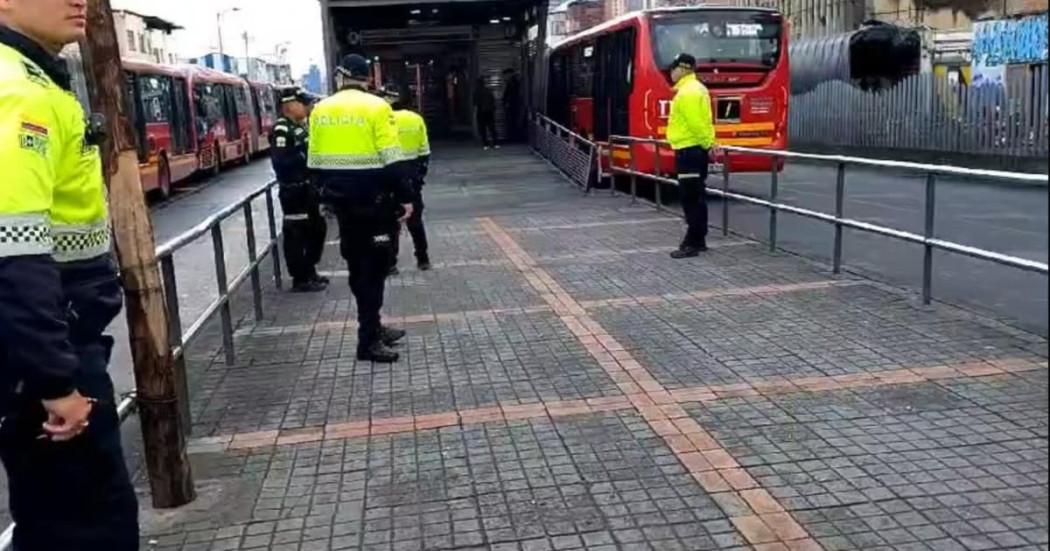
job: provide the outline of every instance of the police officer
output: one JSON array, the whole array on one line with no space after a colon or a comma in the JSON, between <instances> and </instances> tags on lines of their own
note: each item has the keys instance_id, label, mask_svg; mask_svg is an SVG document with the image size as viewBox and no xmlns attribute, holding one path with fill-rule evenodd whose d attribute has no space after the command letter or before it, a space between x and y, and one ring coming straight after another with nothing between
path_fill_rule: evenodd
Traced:
<instances>
[{"instance_id":1,"label":"police officer","mask_svg":"<svg viewBox=\"0 0 1050 551\"><path fill-rule=\"evenodd\" d=\"M316 273L316 266L321 258L327 233L327 225L320 211L319 198L315 187L310 181L307 165L308 135L305 127L311 98L298 87L287 87L280 90L281 113L270 135L271 160L279 185L279 195L284 215L283 226L285 260L293 282L293 292L313 292L324 291L329 281Z\"/></svg>"},{"instance_id":2,"label":"police officer","mask_svg":"<svg viewBox=\"0 0 1050 551\"><path fill-rule=\"evenodd\" d=\"M122 454L113 385L106 371L114 339L102 333L122 308L122 292L110 251L111 240L99 149L101 129L87 126L63 62L56 57L60 48L85 37L86 11L85 0L5 0L0 3L0 167L0 333L0 454L9 478L10 512L15 522L14 547L20 551L88 550L125 551L138 549L137 503Z\"/></svg>"},{"instance_id":3,"label":"police officer","mask_svg":"<svg viewBox=\"0 0 1050 551\"><path fill-rule=\"evenodd\" d=\"M426 232L422 217L424 206L422 192L428 170L430 155L430 149L427 128L423 117L407 108L407 102L396 88L387 88L384 92L384 97L393 107L395 120L398 130L400 144L404 161L407 165L413 190L413 212L405 224L412 239L418 268L423 272L431 269ZM396 274L399 250L401 227L398 223L392 237L392 263L391 274Z\"/></svg>"},{"instance_id":4,"label":"police officer","mask_svg":"<svg viewBox=\"0 0 1050 551\"><path fill-rule=\"evenodd\" d=\"M676 93L672 102L670 118L667 130L667 139L675 153L681 199L687 225L687 232L678 249L671 253L672 258L679 259L699 256L700 252L705 251L708 220L705 185L708 169L708 160L715 143L715 133L712 115L710 94L695 74L696 59L691 55L683 53L676 57L669 69Z\"/></svg>"},{"instance_id":5,"label":"police officer","mask_svg":"<svg viewBox=\"0 0 1050 551\"><path fill-rule=\"evenodd\" d=\"M388 347L405 336L404 331L381 326L380 312L383 302L384 287L390 263L391 243L390 228L399 217L388 201L392 196L402 209L401 222L413 216L412 189L403 163L392 109L386 101L371 93L370 65L363 56L351 54L342 59L335 72L338 91L315 106L310 117L309 165L321 192L322 201L330 205L339 223L341 253L347 262L351 289L357 302L358 318L358 359L389 363L397 361L400 355Z\"/></svg>"}]
</instances>

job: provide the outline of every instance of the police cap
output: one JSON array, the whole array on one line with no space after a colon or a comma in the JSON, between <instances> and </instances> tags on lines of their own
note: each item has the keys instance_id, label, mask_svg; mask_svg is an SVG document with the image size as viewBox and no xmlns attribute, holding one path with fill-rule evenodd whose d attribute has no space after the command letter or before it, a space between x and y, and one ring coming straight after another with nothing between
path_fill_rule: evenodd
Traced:
<instances>
[{"instance_id":1,"label":"police cap","mask_svg":"<svg viewBox=\"0 0 1050 551\"><path fill-rule=\"evenodd\" d=\"M696 58L685 52L678 54L668 68L668 71L678 67L686 67L693 71L696 66Z\"/></svg>"},{"instance_id":2,"label":"police cap","mask_svg":"<svg viewBox=\"0 0 1050 551\"><path fill-rule=\"evenodd\" d=\"M278 89L278 95L280 102L282 105L293 102L299 102L308 105L312 104L314 101L313 97L308 93L297 86L291 86Z\"/></svg>"},{"instance_id":3,"label":"police cap","mask_svg":"<svg viewBox=\"0 0 1050 551\"><path fill-rule=\"evenodd\" d=\"M370 74L370 64L366 58L358 54L350 54L343 57L339 65L336 70L340 73L351 78L367 78Z\"/></svg>"}]
</instances>

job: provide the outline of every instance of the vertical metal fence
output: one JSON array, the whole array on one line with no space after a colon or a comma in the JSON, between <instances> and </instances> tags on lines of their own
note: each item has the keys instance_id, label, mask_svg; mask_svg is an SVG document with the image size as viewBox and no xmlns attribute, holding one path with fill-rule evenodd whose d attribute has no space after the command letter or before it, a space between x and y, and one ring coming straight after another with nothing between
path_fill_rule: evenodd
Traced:
<instances>
[{"instance_id":1,"label":"vertical metal fence","mask_svg":"<svg viewBox=\"0 0 1050 551\"><path fill-rule=\"evenodd\" d=\"M789 107L790 139L797 144L880 149L904 149L916 151L992 155L1023 158L1045 158L1048 153L1048 69L1044 64L1019 72L1009 72L1003 86L987 85L973 87L951 82L945 77L929 73L909 77L893 88L878 92L866 92L844 82L828 82L805 94L793 96Z\"/></svg>"},{"instance_id":2,"label":"vertical metal fence","mask_svg":"<svg viewBox=\"0 0 1050 551\"><path fill-rule=\"evenodd\" d=\"M556 167L575 183L586 190L590 189L598 162L596 144L541 115L537 115L529 122L529 134L530 142L535 152Z\"/></svg>"}]
</instances>

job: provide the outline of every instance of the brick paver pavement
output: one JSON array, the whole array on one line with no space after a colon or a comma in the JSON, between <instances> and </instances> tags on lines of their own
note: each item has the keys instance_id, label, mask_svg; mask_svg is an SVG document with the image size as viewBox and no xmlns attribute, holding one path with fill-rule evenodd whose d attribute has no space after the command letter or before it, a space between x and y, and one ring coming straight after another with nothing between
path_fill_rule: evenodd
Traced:
<instances>
[{"instance_id":1,"label":"brick paver pavement","mask_svg":"<svg viewBox=\"0 0 1050 551\"><path fill-rule=\"evenodd\" d=\"M912 293L858 278L832 276L824 268L741 239L713 237L711 250L698 260L672 261L665 253L680 237L680 221L617 197L583 196L523 150L481 156L474 152L439 152L426 192L435 271L420 274L410 264L411 245L406 241L401 275L389 281L388 319L409 329L400 364L381 367L355 361L354 307L333 245L325 262L334 286L320 295L267 294L269 319L243 324L236 336L238 363L229 367L208 343L191 360L194 430L190 452L201 498L182 511L144 512L144 539L150 549L441 550L588 550L1047 549L1047 348L1045 339L948 305L922 307Z\"/></svg>"}]
</instances>

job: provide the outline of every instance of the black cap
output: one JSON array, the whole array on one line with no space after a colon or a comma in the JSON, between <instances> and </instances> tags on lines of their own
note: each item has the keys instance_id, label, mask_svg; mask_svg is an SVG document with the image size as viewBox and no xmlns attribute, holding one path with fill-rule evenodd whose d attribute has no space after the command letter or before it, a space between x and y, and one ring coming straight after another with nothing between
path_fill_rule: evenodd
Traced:
<instances>
[{"instance_id":1,"label":"black cap","mask_svg":"<svg viewBox=\"0 0 1050 551\"><path fill-rule=\"evenodd\" d=\"M352 78L366 78L370 76L370 64L366 58L358 54L350 54L343 57L337 69L337 72Z\"/></svg>"},{"instance_id":2,"label":"black cap","mask_svg":"<svg viewBox=\"0 0 1050 551\"><path fill-rule=\"evenodd\" d=\"M696 65L696 58L689 54L685 53L681 53L676 56L671 64L667 69L670 70L681 66L690 68L691 69L695 69Z\"/></svg>"},{"instance_id":3,"label":"black cap","mask_svg":"<svg viewBox=\"0 0 1050 551\"><path fill-rule=\"evenodd\" d=\"M399 88L395 86L391 85L387 85L380 90L380 95L384 98L390 101L399 101L401 94Z\"/></svg>"},{"instance_id":4,"label":"black cap","mask_svg":"<svg viewBox=\"0 0 1050 551\"><path fill-rule=\"evenodd\" d=\"M312 96L297 86L290 86L279 89L278 93L281 105L297 101L307 105L312 104L314 100Z\"/></svg>"}]
</instances>

